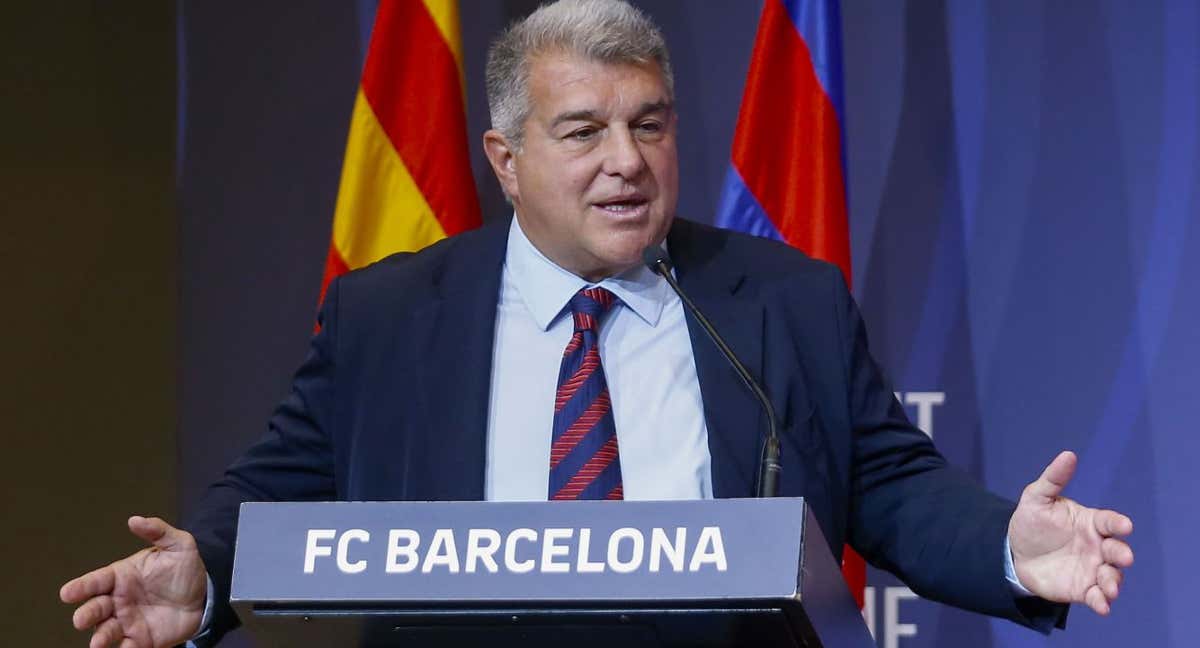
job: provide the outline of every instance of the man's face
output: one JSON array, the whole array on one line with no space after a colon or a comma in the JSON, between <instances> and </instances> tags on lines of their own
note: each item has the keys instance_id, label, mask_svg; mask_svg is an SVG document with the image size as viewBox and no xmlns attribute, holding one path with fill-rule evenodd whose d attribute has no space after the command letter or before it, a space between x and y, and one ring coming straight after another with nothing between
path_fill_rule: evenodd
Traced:
<instances>
[{"instance_id":1,"label":"man's face","mask_svg":"<svg viewBox=\"0 0 1200 648\"><path fill-rule=\"evenodd\" d=\"M591 281L610 276L641 263L641 250L664 239L676 210L678 190L678 172L675 119L665 81L657 64L605 64L569 54L544 54L531 61L529 84L532 111L525 123L523 149L512 153L509 178L500 177L513 201L521 227L534 245L555 263Z\"/></svg>"}]
</instances>

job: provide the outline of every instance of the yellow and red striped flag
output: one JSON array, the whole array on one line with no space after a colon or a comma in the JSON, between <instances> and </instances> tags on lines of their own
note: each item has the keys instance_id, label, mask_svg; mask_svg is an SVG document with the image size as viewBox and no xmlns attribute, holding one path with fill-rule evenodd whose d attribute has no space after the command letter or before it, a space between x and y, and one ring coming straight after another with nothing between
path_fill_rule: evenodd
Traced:
<instances>
[{"instance_id":1,"label":"yellow and red striped flag","mask_svg":"<svg viewBox=\"0 0 1200 648\"><path fill-rule=\"evenodd\" d=\"M461 42L456 0L380 0L353 111L335 211L332 235L321 288L322 301L329 282L335 277L400 251L415 251L440 239L481 225L479 204L469 164Z\"/></svg>"}]
</instances>

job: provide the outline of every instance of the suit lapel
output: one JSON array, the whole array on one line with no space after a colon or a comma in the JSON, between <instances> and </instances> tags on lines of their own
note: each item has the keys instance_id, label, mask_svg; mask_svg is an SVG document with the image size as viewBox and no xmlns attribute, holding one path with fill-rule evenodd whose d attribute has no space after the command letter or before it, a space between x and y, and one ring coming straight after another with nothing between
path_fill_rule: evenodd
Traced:
<instances>
[{"instance_id":1,"label":"suit lapel","mask_svg":"<svg viewBox=\"0 0 1200 648\"><path fill-rule=\"evenodd\" d=\"M765 419L757 402L704 331L689 313L687 321L702 397L711 458L714 497L753 497L759 450ZM710 321L754 377L762 381L764 309L763 303L738 292L745 282L744 272L728 254L721 255L723 238L706 234L698 226L677 219L668 238L668 246L680 284Z\"/></svg>"},{"instance_id":2,"label":"suit lapel","mask_svg":"<svg viewBox=\"0 0 1200 648\"><path fill-rule=\"evenodd\" d=\"M507 220L459 238L456 249L447 254L444 265L434 276L436 297L420 315L421 332L413 342L425 345L421 356L430 359L421 387L428 421L427 429L416 432L425 441L413 460L425 466L412 472L422 476L421 483L409 483L413 499L448 500L482 500L485 496L486 442L496 311L508 229Z\"/></svg>"}]
</instances>

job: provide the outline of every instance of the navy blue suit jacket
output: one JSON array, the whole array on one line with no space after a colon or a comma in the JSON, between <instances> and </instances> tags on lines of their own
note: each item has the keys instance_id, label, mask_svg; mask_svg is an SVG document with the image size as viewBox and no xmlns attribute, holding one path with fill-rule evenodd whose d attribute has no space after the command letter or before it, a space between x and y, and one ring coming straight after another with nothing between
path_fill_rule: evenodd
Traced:
<instances>
[{"instance_id":1,"label":"navy blue suit jacket","mask_svg":"<svg viewBox=\"0 0 1200 648\"><path fill-rule=\"evenodd\" d=\"M754 375L760 378L779 415L783 452L782 495L807 497L836 557L847 541L871 563L898 574L919 595L1044 629L1061 619L1061 610L1037 601L1015 601L1003 572L1003 543L1014 504L985 492L966 476L948 465L926 436L910 424L887 382L869 354L863 323L838 270L779 243L676 220L667 239L678 279ZM322 325L288 395L270 419L268 432L210 488L190 525L216 588L214 638L237 624L228 599L238 504L244 501L309 500L483 500L485 454L495 317L508 230L507 221L448 239L415 254L400 254L340 278L330 286L320 316ZM715 497L752 497L764 421L759 406L702 331L688 320L708 431Z\"/></svg>"}]
</instances>

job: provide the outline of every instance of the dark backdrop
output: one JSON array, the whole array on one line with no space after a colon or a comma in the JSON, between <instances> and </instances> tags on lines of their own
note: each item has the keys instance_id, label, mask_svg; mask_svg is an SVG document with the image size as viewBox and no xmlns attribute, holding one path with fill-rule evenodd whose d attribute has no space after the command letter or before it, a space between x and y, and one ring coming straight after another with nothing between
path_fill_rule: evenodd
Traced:
<instances>
[{"instance_id":1,"label":"dark backdrop","mask_svg":"<svg viewBox=\"0 0 1200 648\"><path fill-rule=\"evenodd\" d=\"M878 356L894 377L902 399L947 455L997 491L1014 497L1060 448L1079 450L1083 465L1070 493L1085 502L1119 507L1135 516L1138 558L1113 617L1104 621L1079 608L1072 615L1070 632L1045 639L1018 628L915 600L892 580L873 574L870 615L882 646L1193 645L1188 617L1200 571L1190 546L1200 529L1191 501L1200 486L1193 464L1200 448L1189 414L1200 382L1199 290L1197 202L1200 98L1200 11L1194 1L853 1L844 4L846 123L854 277ZM181 2L178 33L179 379L180 504L185 511L241 447L258 436L302 354L310 331L351 106L373 9L372 2ZM638 2L661 22L674 56L681 118L682 214L700 221L712 220L761 2L740 1L670 2ZM480 76L486 43L501 25L534 3L462 1L472 162L487 219L506 211L475 142L487 123Z\"/></svg>"},{"instance_id":2,"label":"dark backdrop","mask_svg":"<svg viewBox=\"0 0 1200 648\"><path fill-rule=\"evenodd\" d=\"M5 361L0 376L2 516L0 539L0 646L83 646L87 642L70 627L70 609L58 602L58 587L69 578L138 549L140 543L124 529L128 514L149 512L175 518L176 410L177 233L172 201L172 139L175 105L174 6L148 0L118 3L7 3L0 24L0 255L4 290L0 306L0 353Z\"/></svg>"}]
</instances>

